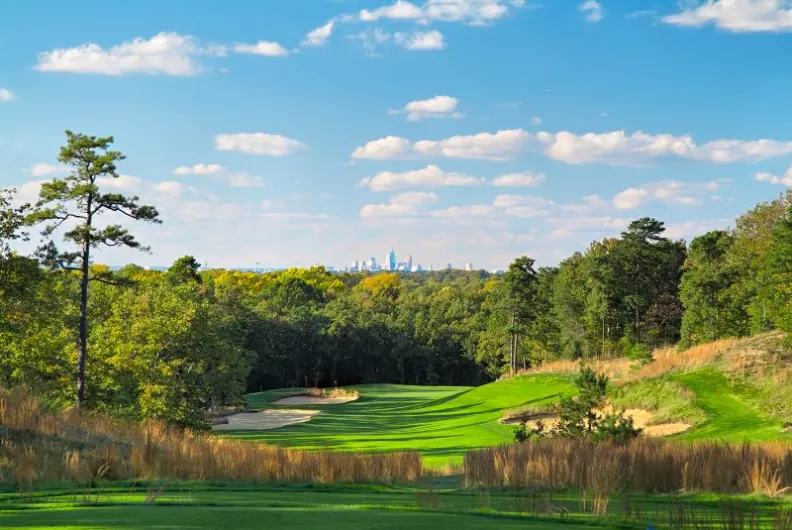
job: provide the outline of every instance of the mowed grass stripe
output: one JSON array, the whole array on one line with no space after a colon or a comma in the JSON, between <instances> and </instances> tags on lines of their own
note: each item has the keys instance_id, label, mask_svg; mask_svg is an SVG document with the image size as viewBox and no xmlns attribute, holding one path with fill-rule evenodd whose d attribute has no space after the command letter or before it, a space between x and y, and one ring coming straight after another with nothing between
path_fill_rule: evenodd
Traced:
<instances>
[{"instance_id":1,"label":"mowed grass stripe","mask_svg":"<svg viewBox=\"0 0 792 530\"><path fill-rule=\"evenodd\" d=\"M723 374L712 369L705 369L692 372L674 375L673 379L683 384L696 394L694 404L705 412L707 419L692 430L678 437L683 440L707 440L731 442L743 442L785 440L792 439L789 433L783 432L783 423L774 420L750 403L751 388L745 384L735 385L730 383Z\"/></svg>"},{"instance_id":2,"label":"mowed grass stripe","mask_svg":"<svg viewBox=\"0 0 792 530\"><path fill-rule=\"evenodd\" d=\"M269 431L231 431L223 435L303 449L327 449L341 451L399 451L416 450L424 453L427 466L438 466L461 463L464 453L471 448L491 446L513 441L513 428L498 423L504 409L528 405L539 405L557 400L561 394L574 392L569 376L537 375L520 377L476 387L427 387L400 385L363 385L350 388L360 391L359 401L339 405L299 407L309 409L318 409L324 412L307 422ZM283 394L283 390L248 395L248 406L256 408L278 407L270 402Z\"/></svg>"}]
</instances>

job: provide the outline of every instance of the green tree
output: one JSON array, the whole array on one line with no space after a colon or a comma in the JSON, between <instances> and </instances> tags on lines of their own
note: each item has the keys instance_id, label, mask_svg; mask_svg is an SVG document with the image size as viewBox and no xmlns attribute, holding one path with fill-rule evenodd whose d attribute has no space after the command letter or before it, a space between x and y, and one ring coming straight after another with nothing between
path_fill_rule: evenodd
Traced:
<instances>
[{"instance_id":1,"label":"green tree","mask_svg":"<svg viewBox=\"0 0 792 530\"><path fill-rule=\"evenodd\" d=\"M746 309L737 295L736 287L745 268L736 266L733 260L729 259L734 243L734 235L725 231L713 231L692 240L681 280L680 295L684 309L682 318L681 345L685 347L725 337L741 336L748 332L748 315Z\"/></svg>"},{"instance_id":2,"label":"green tree","mask_svg":"<svg viewBox=\"0 0 792 530\"><path fill-rule=\"evenodd\" d=\"M761 289L758 294L758 298L769 310L770 319L776 327L788 333L792 333L792 204L785 218L778 221L772 233L771 244L766 257L764 269L762 274Z\"/></svg>"},{"instance_id":3,"label":"green tree","mask_svg":"<svg viewBox=\"0 0 792 530\"><path fill-rule=\"evenodd\" d=\"M191 283L202 284L202 279L199 272L201 265L193 256L183 256L175 261L167 271L166 276L171 283L176 284Z\"/></svg>"},{"instance_id":4,"label":"green tree","mask_svg":"<svg viewBox=\"0 0 792 530\"><path fill-rule=\"evenodd\" d=\"M99 187L119 178L116 163L126 158L122 153L109 149L114 141L112 137L95 137L66 131L67 142L60 150L58 160L70 168L70 175L43 184L40 193L39 210L33 219L49 223L44 233L50 237L58 228L64 227L63 239L77 247L77 252L58 253L52 245L45 250L45 258L49 263L80 270L80 306L77 372L77 406L82 407L85 400L85 367L88 354L88 308L89 284L93 281L109 281L107 275L90 275L91 250L103 247L124 247L146 250L129 231L116 223L101 227L97 226L99 216L108 213L124 216L135 221L159 222L159 214L153 206L140 205L138 197L114 193L103 193Z\"/></svg>"},{"instance_id":5,"label":"green tree","mask_svg":"<svg viewBox=\"0 0 792 530\"><path fill-rule=\"evenodd\" d=\"M510 346L509 368L512 373L516 370L518 359L518 350L520 346L520 340L525 336L527 328L535 316L535 302L537 291L537 274L534 268L534 260L523 255L510 264L503 281L505 287L506 305L510 320L509 326Z\"/></svg>"}]
</instances>

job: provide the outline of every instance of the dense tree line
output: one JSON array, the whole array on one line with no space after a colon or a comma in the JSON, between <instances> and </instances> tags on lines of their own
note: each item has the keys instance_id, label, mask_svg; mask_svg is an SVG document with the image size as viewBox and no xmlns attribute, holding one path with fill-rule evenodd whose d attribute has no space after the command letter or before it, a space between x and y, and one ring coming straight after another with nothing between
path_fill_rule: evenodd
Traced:
<instances>
[{"instance_id":1,"label":"dense tree line","mask_svg":"<svg viewBox=\"0 0 792 530\"><path fill-rule=\"evenodd\" d=\"M36 205L18 205L11 190L0 191L0 385L28 385L55 401L74 402L132 417L156 417L184 425L200 425L202 408L239 402L245 392L277 387L329 386L379 382L456 385L479 384L550 359L622 355L644 359L655 346L678 343L685 345L779 328L792 331L792 192L755 208L738 218L733 229L707 233L687 243L666 238L663 222L648 218L636 220L618 237L597 241L553 267L536 268L531 257L517 257L504 275L457 271L425 273L332 273L321 267L258 274L227 270L201 270L196 260L186 255L162 273L130 265L116 272L91 261L91 250L101 246L141 246L121 225L96 226L98 213L112 213L126 221L158 221L158 212L133 198L102 191L108 179L115 178L115 163L124 156L109 149L112 139L69 134L60 160L74 169L70 176L42 186L42 200ZM13 252L14 245L38 232L46 225L44 244L33 257ZM66 242L77 246L73 253L58 250L58 224Z\"/></svg>"}]
</instances>

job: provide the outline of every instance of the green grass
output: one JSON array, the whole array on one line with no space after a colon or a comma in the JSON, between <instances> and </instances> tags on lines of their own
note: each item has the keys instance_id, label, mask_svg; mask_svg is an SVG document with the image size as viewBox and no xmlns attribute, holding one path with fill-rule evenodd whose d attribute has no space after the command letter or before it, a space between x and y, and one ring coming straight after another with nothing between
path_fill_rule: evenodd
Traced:
<instances>
[{"instance_id":1,"label":"green grass","mask_svg":"<svg viewBox=\"0 0 792 530\"><path fill-rule=\"evenodd\" d=\"M190 485L179 491L166 493L147 503L145 490L122 490L115 488L105 490L40 492L29 498L12 495L0 496L0 528L120 529L167 528L209 528L240 529L244 528L335 529L422 529L453 528L457 529L508 528L546 529L613 528L596 522L590 515L583 514L561 521L545 516L531 516L515 509L514 496L497 495L487 498L487 506L477 506L477 496L471 492L443 491L433 494L432 499L408 488L384 490L349 487L316 491L309 488L243 486L203 487L191 492Z\"/></svg>"},{"instance_id":2,"label":"green grass","mask_svg":"<svg viewBox=\"0 0 792 530\"><path fill-rule=\"evenodd\" d=\"M792 438L789 434L783 432L783 424L753 404L756 398L757 390L745 382L738 383L729 381L723 374L710 368L692 372L672 375L672 380L682 383L695 394L694 404L705 412L706 419L694 429L678 436L683 440L710 440L730 442L742 442L788 440Z\"/></svg>"},{"instance_id":3,"label":"green grass","mask_svg":"<svg viewBox=\"0 0 792 530\"><path fill-rule=\"evenodd\" d=\"M323 449L341 451L421 451L429 467L461 463L464 453L472 448L502 444L513 440L513 427L498 423L504 409L530 405L539 405L556 400L561 393L569 393L574 390L568 377L541 375L516 378L476 387L428 387L393 385L364 385L350 388L360 391L360 400L347 404L300 408L324 410L324 414L316 416L308 422L268 431L231 431L223 435L303 449ZM248 406L262 409L272 407L271 401L284 394L281 390L249 395Z\"/></svg>"},{"instance_id":4,"label":"green grass","mask_svg":"<svg viewBox=\"0 0 792 530\"><path fill-rule=\"evenodd\" d=\"M656 378L641 380L614 387L610 393L609 400L615 407L630 408L639 408L654 411L653 420L656 424L680 421L684 421L694 425L704 422L707 417L703 410L695 404L696 395L682 383L673 380L667 376L662 376Z\"/></svg>"}]
</instances>

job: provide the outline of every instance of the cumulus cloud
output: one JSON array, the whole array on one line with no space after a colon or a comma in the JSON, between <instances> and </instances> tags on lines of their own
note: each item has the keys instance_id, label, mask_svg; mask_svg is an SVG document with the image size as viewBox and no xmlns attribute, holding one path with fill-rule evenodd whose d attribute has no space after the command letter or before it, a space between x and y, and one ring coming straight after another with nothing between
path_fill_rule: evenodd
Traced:
<instances>
[{"instance_id":1,"label":"cumulus cloud","mask_svg":"<svg viewBox=\"0 0 792 530\"><path fill-rule=\"evenodd\" d=\"M233 51L237 53L276 57L280 57L289 55L289 51L280 44L276 42L260 41L255 44L249 44L239 43L233 46Z\"/></svg>"},{"instance_id":2,"label":"cumulus cloud","mask_svg":"<svg viewBox=\"0 0 792 530\"><path fill-rule=\"evenodd\" d=\"M319 47L324 46L332 34L335 24L335 20L330 20L325 24L309 32L301 43L302 46L307 47Z\"/></svg>"},{"instance_id":3,"label":"cumulus cloud","mask_svg":"<svg viewBox=\"0 0 792 530\"><path fill-rule=\"evenodd\" d=\"M67 166L61 165L55 165L43 163L37 163L30 167L28 171L32 177L40 177L66 173L70 170Z\"/></svg>"},{"instance_id":4,"label":"cumulus cloud","mask_svg":"<svg viewBox=\"0 0 792 530\"><path fill-rule=\"evenodd\" d=\"M632 219L607 216L580 216L578 217L551 217L546 220L547 223L554 227L551 234L558 237L563 237L574 233L584 231L593 232L617 233L626 229Z\"/></svg>"},{"instance_id":5,"label":"cumulus cloud","mask_svg":"<svg viewBox=\"0 0 792 530\"><path fill-rule=\"evenodd\" d=\"M220 134L215 137L215 145L217 150L222 151L232 151L264 156L282 157L305 149L308 147L301 142L276 134L271 134L258 132L256 133L246 133Z\"/></svg>"},{"instance_id":6,"label":"cumulus cloud","mask_svg":"<svg viewBox=\"0 0 792 530\"><path fill-rule=\"evenodd\" d=\"M408 140L392 136L372 141L356 149L352 154L353 158L378 160L415 157L434 157L457 158L492 160L506 160L516 155L530 137L524 130L520 129L499 131L495 133L481 133L473 135L455 136L442 140L423 140L411 144Z\"/></svg>"},{"instance_id":7,"label":"cumulus cloud","mask_svg":"<svg viewBox=\"0 0 792 530\"><path fill-rule=\"evenodd\" d=\"M536 125L537 126L542 124L542 118L538 116L533 116L530 121L532 125Z\"/></svg>"},{"instance_id":8,"label":"cumulus cloud","mask_svg":"<svg viewBox=\"0 0 792 530\"><path fill-rule=\"evenodd\" d=\"M9 102L15 100L16 98L15 94L10 90L5 88L0 88L0 102Z\"/></svg>"},{"instance_id":9,"label":"cumulus cloud","mask_svg":"<svg viewBox=\"0 0 792 530\"><path fill-rule=\"evenodd\" d=\"M665 181L646 184L642 186L629 188L619 193L613 198L612 203L615 208L621 210L628 210L637 208L648 202L660 202L668 205L697 206L703 203L705 199L720 188L720 184L715 181L704 183L687 183L676 181Z\"/></svg>"},{"instance_id":10,"label":"cumulus cloud","mask_svg":"<svg viewBox=\"0 0 792 530\"><path fill-rule=\"evenodd\" d=\"M381 172L372 177L365 178L358 184L376 191L384 191L414 187L424 187L471 186L479 184L481 180L471 176L453 172L447 172L435 165L428 165L426 168L404 172Z\"/></svg>"},{"instance_id":11,"label":"cumulus cloud","mask_svg":"<svg viewBox=\"0 0 792 530\"><path fill-rule=\"evenodd\" d=\"M439 156L451 158L464 158L498 160L504 160L513 157L521 148L529 136L524 130L520 129L499 131L495 133L482 133L465 136L455 136L439 141L425 140L417 142L413 145L413 150L425 156Z\"/></svg>"},{"instance_id":12,"label":"cumulus cloud","mask_svg":"<svg viewBox=\"0 0 792 530\"><path fill-rule=\"evenodd\" d=\"M358 19L364 22L374 22L384 19L407 21L411 20L421 23L428 23L432 21L459 22L476 25L487 24L505 16L510 12L510 8L524 6L525 0L426 0L421 6L406 0L397 0L392 4L371 10L365 9L358 14Z\"/></svg>"},{"instance_id":13,"label":"cumulus cloud","mask_svg":"<svg viewBox=\"0 0 792 530\"><path fill-rule=\"evenodd\" d=\"M388 217L413 215L417 213L420 206L427 204L436 202L438 198L436 194L429 192L407 192L392 196L387 204L377 204L367 205L362 208L360 212L360 216L365 218L376 217Z\"/></svg>"},{"instance_id":14,"label":"cumulus cloud","mask_svg":"<svg viewBox=\"0 0 792 530\"><path fill-rule=\"evenodd\" d=\"M644 165L654 160L664 158L681 158L716 163L727 163L745 161L759 161L792 153L792 142L782 142L766 139L750 141L719 139L698 146L690 135L675 136L671 134L649 134L639 131L632 134L620 130L603 133L588 133L579 135L566 131L555 133L541 132L536 135L536 139L545 146L545 154L553 159L573 164L600 163L615 165Z\"/></svg>"},{"instance_id":15,"label":"cumulus cloud","mask_svg":"<svg viewBox=\"0 0 792 530\"><path fill-rule=\"evenodd\" d=\"M670 25L700 27L711 24L720 29L733 32L785 32L792 31L792 8L787 0L706 0L695 4L677 13L662 17L662 21Z\"/></svg>"},{"instance_id":16,"label":"cumulus cloud","mask_svg":"<svg viewBox=\"0 0 792 530\"><path fill-rule=\"evenodd\" d=\"M412 149L411 143L405 139L393 136L390 136L369 142L363 146L356 148L353 152L351 156L356 159L365 159L382 160L398 158L402 157L410 153Z\"/></svg>"},{"instance_id":17,"label":"cumulus cloud","mask_svg":"<svg viewBox=\"0 0 792 530\"><path fill-rule=\"evenodd\" d=\"M187 76L197 74L202 68L196 58L201 55L225 53L221 48L201 47L193 36L162 32L149 39L137 38L106 49L95 43L88 43L72 48L60 48L39 54L35 69L44 72L62 72L118 76L137 73L150 74L162 74L174 76Z\"/></svg>"},{"instance_id":18,"label":"cumulus cloud","mask_svg":"<svg viewBox=\"0 0 792 530\"><path fill-rule=\"evenodd\" d=\"M493 185L497 187L536 187L543 183L546 179L546 175L543 173L537 173L530 171L525 171L520 173L514 173L502 175L494 179Z\"/></svg>"},{"instance_id":19,"label":"cumulus cloud","mask_svg":"<svg viewBox=\"0 0 792 530\"><path fill-rule=\"evenodd\" d=\"M205 164L201 163L193 166L180 166L174 169L173 174L178 175L188 175L192 174L199 175L208 175L222 173L225 169L222 165L214 164Z\"/></svg>"},{"instance_id":20,"label":"cumulus cloud","mask_svg":"<svg viewBox=\"0 0 792 530\"><path fill-rule=\"evenodd\" d=\"M609 203L597 194L584 196L580 203L570 203L562 205L561 208L563 211L575 214L586 214L596 210L600 210L608 207Z\"/></svg>"},{"instance_id":21,"label":"cumulus cloud","mask_svg":"<svg viewBox=\"0 0 792 530\"><path fill-rule=\"evenodd\" d=\"M426 31L427 32L415 31L411 33L398 32L394 34L394 41L405 49L412 51L424 51L441 50L446 47L444 37L440 31L436 30Z\"/></svg>"},{"instance_id":22,"label":"cumulus cloud","mask_svg":"<svg viewBox=\"0 0 792 530\"><path fill-rule=\"evenodd\" d=\"M367 56L372 57L379 57L380 55L378 51L380 45L390 42L393 36L380 28L368 28L356 34L351 35L347 35L347 39L360 41Z\"/></svg>"},{"instance_id":23,"label":"cumulus cloud","mask_svg":"<svg viewBox=\"0 0 792 530\"><path fill-rule=\"evenodd\" d=\"M412 101L406 104L404 108L400 110L389 110L390 113L395 114L406 113L409 121L416 121L429 118L459 118L463 115L456 111L459 103L458 99L450 96L443 95L439 95L428 99Z\"/></svg>"},{"instance_id":24,"label":"cumulus cloud","mask_svg":"<svg viewBox=\"0 0 792 530\"><path fill-rule=\"evenodd\" d=\"M792 187L792 166L784 173L786 174L779 176L766 172L760 172L755 175L755 180L760 181L768 182L772 184L783 185L788 187Z\"/></svg>"},{"instance_id":25,"label":"cumulus cloud","mask_svg":"<svg viewBox=\"0 0 792 530\"><path fill-rule=\"evenodd\" d=\"M101 177L96 180L97 185L101 187L108 188L124 192L138 192L143 184L143 180L141 178L131 175L121 174L117 177Z\"/></svg>"}]
</instances>

